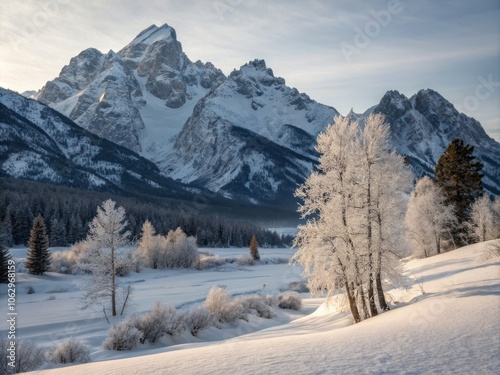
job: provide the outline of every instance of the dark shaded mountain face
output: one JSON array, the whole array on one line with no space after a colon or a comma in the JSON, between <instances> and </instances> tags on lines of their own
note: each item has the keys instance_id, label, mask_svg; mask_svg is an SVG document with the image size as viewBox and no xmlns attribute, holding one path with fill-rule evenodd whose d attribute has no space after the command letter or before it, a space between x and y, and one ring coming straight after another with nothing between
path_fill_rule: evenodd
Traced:
<instances>
[{"instance_id":1,"label":"dark shaded mountain face","mask_svg":"<svg viewBox=\"0 0 500 375\"><path fill-rule=\"evenodd\" d=\"M138 153L155 164L163 176L211 190L234 200L263 204L296 206L292 194L314 168L318 157L314 148L317 134L326 128L338 112L332 107L317 103L305 94L287 86L283 78L276 77L263 60L253 60L226 76L210 63L192 62L183 51L174 29L166 24L160 27L154 25L141 32L135 39L117 53L111 51L105 54L91 48L74 57L57 78L49 82L35 95L31 92L26 94L47 104L89 131ZM432 90L422 90L409 99L396 91L389 91L376 106L360 115L351 112L348 116L362 120L372 112L384 114L391 127L393 147L406 156L417 174L432 174L436 162L451 140L458 137L475 146L476 154L485 165L483 181L488 191L498 194L500 190L499 144L487 136L478 122L457 111L449 102Z\"/></svg>"},{"instance_id":2,"label":"dark shaded mountain face","mask_svg":"<svg viewBox=\"0 0 500 375\"><path fill-rule=\"evenodd\" d=\"M377 106L371 108L359 118L364 119L371 113L381 113L386 117L386 121L390 124L392 145L398 152L406 156L417 175L427 174L432 176L436 164L439 158L453 139L460 138L467 144L474 145L474 155L484 164L483 173L483 185L491 193L500 195L500 144L488 136L478 121L457 111L452 104L435 91L426 88L409 98L396 91L388 91Z\"/></svg>"},{"instance_id":3,"label":"dark shaded mountain face","mask_svg":"<svg viewBox=\"0 0 500 375\"><path fill-rule=\"evenodd\" d=\"M75 187L121 193L148 193L169 197L192 197L191 189L162 175L155 164L127 149L95 135L83 129L61 114L37 101L28 99L16 93L0 88L0 175L33 180Z\"/></svg>"}]
</instances>

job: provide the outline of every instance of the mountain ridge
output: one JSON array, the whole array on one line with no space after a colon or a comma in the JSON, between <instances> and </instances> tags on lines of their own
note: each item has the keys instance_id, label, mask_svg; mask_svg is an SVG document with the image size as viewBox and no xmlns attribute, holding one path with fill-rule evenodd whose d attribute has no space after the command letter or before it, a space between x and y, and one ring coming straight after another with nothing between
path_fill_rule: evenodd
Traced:
<instances>
[{"instance_id":1,"label":"mountain ridge","mask_svg":"<svg viewBox=\"0 0 500 375\"><path fill-rule=\"evenodd\" d=\"M56 79L47 83L37 94L37 98L67 116L86 129L139 153L156 164L165 176L212 190L228 197L258 204L296 204L292 193L316 166L315 138L339 113L335 108L315 102L306 94L287 86L284 78L276 77L263 59L255 59L232 71L227 77L211 63L192 62L183 51L174 29L167 24L147 27L117 53L111 51L104 55L91 47L73 58ZM428 89L419 91L409 98L394 90L387 92L377 104L361 114L350 113L346 116L362 121L370 113L383 113L391 128L392 147L405 156L418 175L431 175L438 158L452 139L463 135L464 141L475 146L477 156L485 165L484 184L490 193L500 194L500 167L492 156L500 152L500 145L485 133L479 122L459 112L437 92Z\"/></svg>"}]
</instances>

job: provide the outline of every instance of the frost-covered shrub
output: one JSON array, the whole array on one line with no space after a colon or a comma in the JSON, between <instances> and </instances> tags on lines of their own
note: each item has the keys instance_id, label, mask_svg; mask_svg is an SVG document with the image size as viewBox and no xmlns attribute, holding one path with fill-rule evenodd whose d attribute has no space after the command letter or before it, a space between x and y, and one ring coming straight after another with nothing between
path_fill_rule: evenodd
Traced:
<instances>
[{"instance_id":1,"label":"frost-covered shrub","mask_svg":"<svg viewBox=\"0 0 500 375\"><path fill-rule=\"evenodd\" d=\"M274 317L275 315L272 309L266 302L264 297L260 296L251 296L247 297L242 297L237 300L241 305L246 313L258 316L263 318L270 319Z\"/></svg>"},{"instance_id":2,"label":"frost-covered shrub","mask_svg":"<svg viewBox=\"0 0 500 375\"><path fill-rule=\"evenodd\" d=\"M226 262L224 258L212 254L208 254L200 253L195 263L195 268L199 270L204 270L221 266L225 264Z\"/></svg>"},{"instance_id":3,"label":"frost-covered shrub","mask_svg":"<svg viewBox=\"0 0 500 375\"><path fill-rule=\"evenodd\" d=\"M269 306L274 307L272 306L277 306L279 302L278 297L275 295L268 295L264 297L264 303Z\"/></svg>"},{"instance_id":4,"label":"frost-covered shrub","mask_svg":"<svg viewBox=\"0 0 500 375\"><path fill-rule=\"evenodd\" d=\"M79 340L73 337L71 337L58 344L49 350L47 354L47 358L48 362L57 364L74 363L86 363L90 361L90 352L89 347Z\"/></svg>"},{"instance_id":5,"label":"frost-covered shrub","mask_svg":"<svg viewBox=\"0 0 500 375\"><path fill-rule=\"evenodd\" d=\"M50 271L59 273L68 274L77 274L82 273L77 265L81 258L84 253L89 245L83 241L74 244L69 250L63 251L56 251L52 252L51 259Z\"/></svg>"},{"instance_id":6,"label":"frost-covered shrub","mask_svg":"<svg viewBox=\"0 0 500 375\"><path fill-rule=\"evenodd\" d=\"M208 328L214 324L214 316L209 310L202 306L198 306L191 309L187 312L185 320L185 325L192 335L195 336L202 330Z\"/></svg>"},{"instance_id":7,"label":"frost-covered shrub","mask_svg":"<svg viewBox=\"0 0 500 375\"><path fill-rule=\"evenodd\" d=\"M35 292L35 288L34 290L33 286L29 285L31 286L27 286L25 287L27 295L28 294L34 294Z\"/></svg>"},{"instance_id":8,"label":"frost-covered shrub","mask_svg":"<svg viewBox=\"0 0 500 375\"><path fill-rule=\"evenodd\" d=\"M130 317L112 326L108 332L108 336L104 341L102 345L103 349L112 350L116 350L120 351L125 350L130 350L136 347L137 344L142 336L141 332L136 328L137 317Z\"/></svg>"},{"instance_id":9,"label":"frost-covered shrub","mask_svg":"<svg viewBox=\"0 0 500 375\"><path fill-rule=\"evenodd\" d=\"M249 266L255 264L255 260L251 257L246 255L242 255L236 259L236 263L239 265L244 266Z\"/></svg>"},{"instance_id":10,"label":"frost-covered shrub","mask_svg":"<svg viewBox=\"0 0 500 375\"><path fill-rule=\"evenodd\" d=\"M240 318L244 318L244 310L242 305L237 301L232 301L230 295L224 288L220 287L212 287L209 292L207 297L205 301L205 306L208 310L212 312L216 318L220 323L231 323L235 321Z\"/></svg>"},{"instance_id":11,"label":"frost-covered shrub","mask_svg":"<svg viewBox=\"0 0 500 375\"><path fill-rule=\"evenodd\" d=\"M175 307L161 305L161 303L157 302L153 309L138 318L135 322L135 326L141 333L140 343L144 343L145 341L154 342L158 339L166 334L173 335L178 335L182 333L184 328L184 317L176 312Z\"/></svg>"},{"instance_id":12,"label":"frost-covered shrub","mask_svg":"<svg viewBox=\"0 0 500 375\"><path fill-rule=\"evenodd\" d=\"M305 281L291 281L293 282L289 282L286 288L281 291L285 291L288 290L293 291L299 293L307 293L310 291L307 285L307 282Z\"/></svg>"},{"instance_id":13,"label":"frost-covered shrub","mask_svg":"<svg viewBox=\"0 0 500 375\"><path fill-rule=\"evenodd\" d=\"M296 293L287 293L289 294L284 294L279 296L278 298L279 302L278 303L278 307L282 309L287 309L298 310L301 308L302 304L302 300L300 296Z\"/></svg>"},{"instance_id":14,"label":"frost-covered shrub","mask_svg":"<svg viewBox=\"0 0 500 375\"><path fill-rule=\"evenodd\" d=\"M144 265L153 268L190 268L195 264L198 256L198 250L195 237L188 237L179 227L174 231L171 230L166 236L157 235L154 228L150 222L146 221L143 226L143 231L139 246L134 253L134 258L141 261Z\"/></svg>"},{"instance_id":15,"label":"frost-covered shrub","mask_svg":"<svg viewBox=\"0 0 500 375\"><path fill-rule=\"evenodd\" d=\"M0 342L0 350L2 354L2 358L0 361L0 374L18 373L31 371L35 370L45 362L44 354L43 350L37 347L32 341L26 340L17 340L15 348L15 354L11 349L10 340L2 339ZM15 366L14 368L8 365L8 363L14 360L15 358Z\"/></svg>"}]
</instances>

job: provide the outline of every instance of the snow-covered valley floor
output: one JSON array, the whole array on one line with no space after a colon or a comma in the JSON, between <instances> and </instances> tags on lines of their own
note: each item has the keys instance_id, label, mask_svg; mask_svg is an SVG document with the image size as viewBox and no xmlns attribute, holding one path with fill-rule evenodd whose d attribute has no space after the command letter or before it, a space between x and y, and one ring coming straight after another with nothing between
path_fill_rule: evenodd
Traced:
<instances>
[{"instance_id":1,"label":"snow-covered valley floor","mask_svg":"<svg viewBox=\"0 0 500 375\"><path fill-rule=\"evenodd\" d=\"M34 340L38 345L49 346L70 335L83 339L92 349L92 364L42 370L41 374L152 374L442 374L498 374L500 367L500 259L478 263L478 254L485 244L477 244L431 258L411 261L404 266L413 283L408 290L400 289L389 291L395 303L392 310L353 326L349 314L323 304L323 299L303 294L304 305L300 312L280 312L277 318L271 320L256 318L220 329L213 328L200 332L199 338L182 337L152 345L142 345L130 352L105 351L98 348L109 327L97 310L94 315L79 309L79 292L68 280L75 277L52 274L39 278L19 273L19 288L31 284L38 292L19 296L19 336ZM300 269L281 264L248 267L215 271L146 271L129 276L135 279L135 312L147 311L157 300L180 307L202 301L211 286L223 284L231 294L277 291L289 282L300 280ZM290 256L290 250L269 250L269 256ZM56 286L69 289L62 293L46 293ZM215 252L242 253L244 249L221 250ZM267 257L264 248L261 255Z\"/></svg>"}]
</instances>

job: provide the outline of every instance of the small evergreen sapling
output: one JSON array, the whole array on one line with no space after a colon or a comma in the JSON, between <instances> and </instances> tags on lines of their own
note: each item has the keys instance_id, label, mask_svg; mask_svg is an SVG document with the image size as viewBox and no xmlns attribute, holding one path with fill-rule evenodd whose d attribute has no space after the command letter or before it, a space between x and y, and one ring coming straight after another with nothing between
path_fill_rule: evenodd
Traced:
<instances>
[{"instance_id":1,"label":"small evergreen sapling","mask_svg":"<svg viewBox=\"0 0 500 375\"><path fill-rule=\"evenodd\" d=\"M28 243L29 248L25 265L26 269L32 274L37 275L43 275L43 273L48 271L50 264L49 239L46 233L46 229L44 221L40 213L33 222L33 225Z\"/></svg>"},{"instance_id":2,"label":"small evergreen sapling","mask_svg":"<svg viewBox=\"0 0 500 375\"><path fill-rule=\"evenodd\" d=\"M260 255L258 249L258 242L255 235L253 235L250 242L249 249L251 257L255 260L260 260Z\"/></svg>"},{"instance_id":3,"label":"small evergreen sapling","mask_svg":"<svg viewBox=\"0 0 500 375\"><path fill-rule=\"evenodd\" d=\"M8 248L1 243L0 244L0 283L7 283L8 281L8 273L9 261L11 258Z\"/></svg>"}]
</instances>

